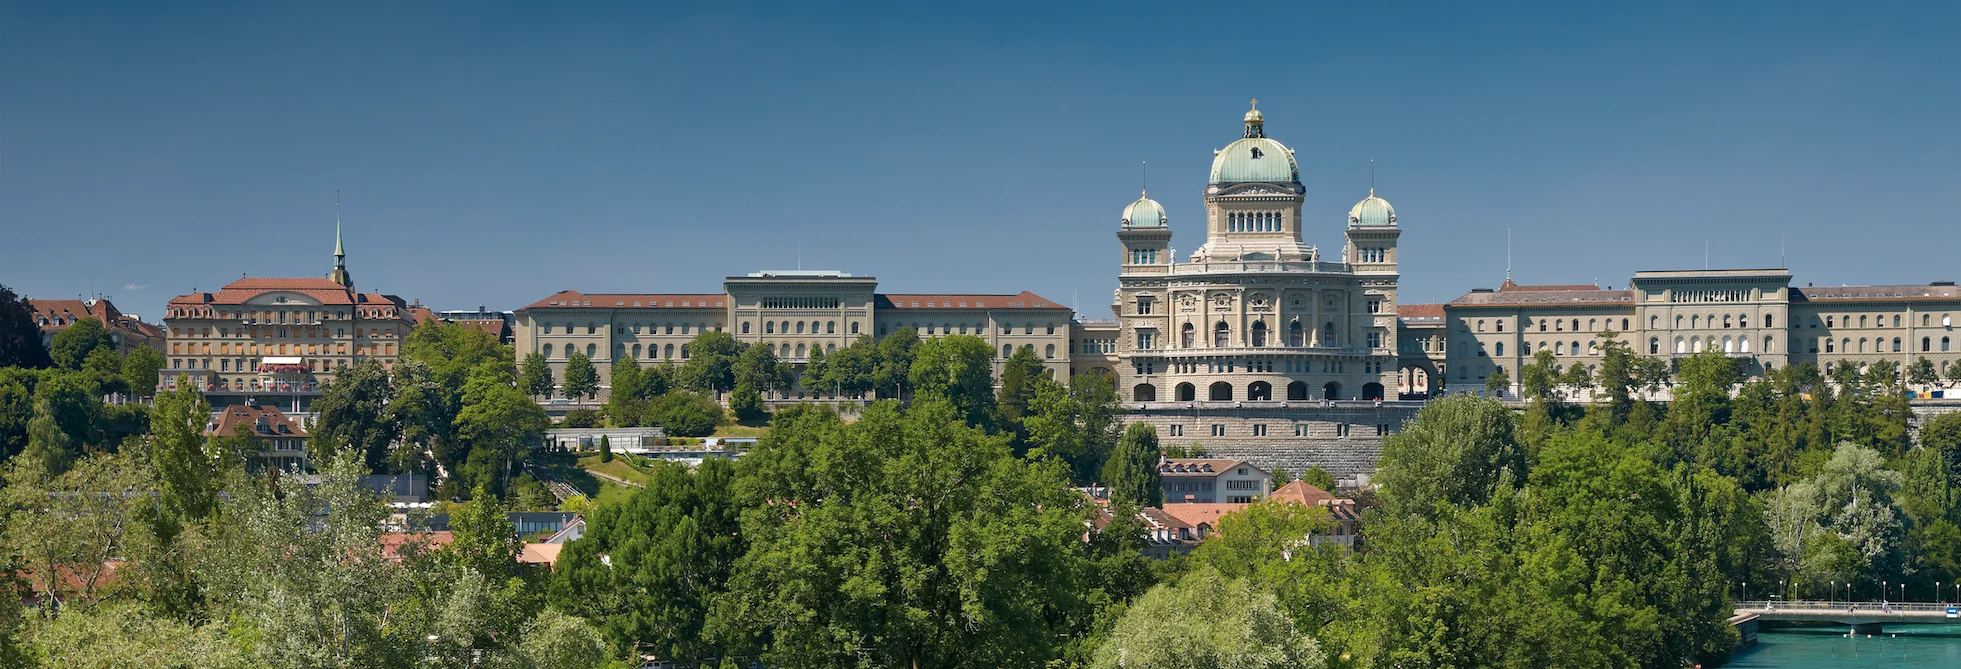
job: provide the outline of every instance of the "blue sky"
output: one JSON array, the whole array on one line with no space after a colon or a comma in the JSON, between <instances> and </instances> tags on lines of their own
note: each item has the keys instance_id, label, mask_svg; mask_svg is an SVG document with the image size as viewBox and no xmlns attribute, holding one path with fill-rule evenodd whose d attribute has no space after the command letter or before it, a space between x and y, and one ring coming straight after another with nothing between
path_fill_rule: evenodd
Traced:
<instances>
[{"instance_id":1,"label":"blue sky","mask_svg":"<svg viewBox=\"0 0 1961 669\"><path fill-rule=\"evenodd\" d=\"M1152 195L1167 207L1181 256L1202 243L1201 192L1213 150L1237 138L1247 98L1259 97L1269 135L1297 149L1307 190L1308 241L1335 255L1346 209L1369 190L1369 160L1402 222L1404 302L1439 301L1503 280L1506 225L1514 229L1514 276L1521 282L1623 284L1635 269L1701 268L1707 240L1715 267L1776 267L1781 238L1799 283L1913 283L1960 278L1961 119L1961 3L1882 3L1232 3L907 3L876 5L363 3L7 3L0 5L0 281L37 298L106 292L126 310L154 317L168 297L249 276L320 276L330 269L335 190L343 192L349 264L358 284L444 308L515 308L558 291L709 292L733 273L801 265L877 276L885 292L1036 292L1106 318L1119 253L1113 232L1148 160Z\"/></svg>"}]
</instances>

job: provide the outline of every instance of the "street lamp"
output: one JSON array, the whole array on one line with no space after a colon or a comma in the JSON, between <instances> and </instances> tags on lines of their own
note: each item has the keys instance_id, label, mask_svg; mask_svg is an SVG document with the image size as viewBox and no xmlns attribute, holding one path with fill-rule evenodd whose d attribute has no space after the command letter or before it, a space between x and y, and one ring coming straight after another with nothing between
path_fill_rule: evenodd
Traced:
<instances>
[{"instance_id":1,"label":"street lamp","mask_svg":"<svg viewBox=\"0 0 1961 669\"><path fill-rule=\"evenodd\" d=\"M1835 581L1830 581L1828 587L1828 600L1827 598L1828 605L1835 600L1836 586Z\"/></svg>"},{"instance_id":2,"label":"street lamp","mask_svg":"<svg viewBox=\"0 0 1961 669\"><path fill-rule=\"evenodd\" d=\"M1887 600L1888 588L1888 582L1882 579L1882 589L1881 593L1882 597L1881 601L1883 605Z\"/></svg>"},{"instance_id":3,"label":"street lamp","mask_svg":"<svg viewBox=\"0 0 1961 669\"><path fill-rule=\"evenodd\" d=\"M1743 597L1742 598L1744 601L1748 601L1747 594L1747 582L1742 582L1741 585L1742 593Z\"/></svg>"}]
</instances>

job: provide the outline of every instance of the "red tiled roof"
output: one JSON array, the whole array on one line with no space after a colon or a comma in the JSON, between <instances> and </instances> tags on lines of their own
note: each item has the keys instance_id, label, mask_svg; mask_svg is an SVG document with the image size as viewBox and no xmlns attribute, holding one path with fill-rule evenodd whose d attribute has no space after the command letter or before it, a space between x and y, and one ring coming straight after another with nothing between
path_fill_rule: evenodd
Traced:
<instances>
[{"instance_id":1,"label":"red tiled roof","mask_svg":"<svg viewBox=\"0 0 1961 669\"><path fill-rule=\"evenodd\" d=\"M1348 503L1350 501L1339 498L1325 490L1298 480L1285 485L1271 493L1270 498L1277 501L1313 506Z\"/></svg>"},{"instance_id":2,"label":"red tiled roof","mask_svg":"<svg viewBox=\"0 0 1961 669\"><path fill-rule=\"evenodd\" d=\"M409 532L385 532L376 537L385 558L399 560L405 558L404 552L412 544L419 544L427 550L436 550L447 546L454 542L453 531L439 531Z\"/></svg>"},{"instance_id":3,"label":"red tiled roof","mask_svg":"<svg viewBox=\"0 0 1961 669\"><path fill-rule=\"evenodd\" d=\"M271 292L286 292L300 294L326 305L389 305L405 311L408 303L400 297L376 293L354 293L328 279L320 278L258 278L246 277L227 284L216 293L203 292L177 296L168 302L173 306L206 305L241 305L252 299Z\"/></svg>"},{"instance_id":4,"label":"red tiled roof","mask_svg":"<svg viewBox=\"0 0 1961 669\"><path fill-rule=\"evenodd\" d=\"M1193 527L1197 527L1203 524L1217 529L1219 517L1245 509L1251 504L1244 503L1167 503L1162 508L1165 513Z\"/></svg>"},{"instance_id":5,"label":"red tiled roof","mask_svg":"<svg viewBox=\"0 0 1961 669\"><path fill-rule=\"evenodd\" d=\"M993 309L1066 309L1067 307L1027 291L1011 295L997 294L876 294L875 307L882 309L970 309L974 308Z\"/></svg>"},{"instance_id":6,"label":"red tiled roof","mask_svg":"<svg viewBox=\"0 0 1961 669\"><path fill-rule=\"evenodd\" d=\"M1397 315L1401 318L1442 318L1444 314L1444 304L1430 303L1428 304L1402 304L1397 306Z\"/></svg>"},{"instance_id":7,"label":"red tiled roof","mask_svg":"<svg viewBox=\"0 0 1961 669\"><path fill-rule=\"evenodd\" d=\"M304 438L308 436L303 427L289 418L276 407L262 405L258 406L228 406L213 423L207 424L206 435L229 436L235 433L236 426L243 425L252 431L254 436L270 438L279 437ZM257 424L260 417L267 418L267 424L263 429Z\"/></svg>"},{"instance_id":8,"label":"red tiled roof","mask_svg":"<svg viewBox=\"0 0 1961 669\"><path fill-rule=\"evenodd\" d=\"M566 290L530 304L522 309L559 308L661 308L718 309L726 307L727 297L722 294L586 294L576 291Z\"/></svg>"},{"instance_id":9,"label":"red tiled roof","mask_svg":"<svg viewBox=\"0 0 1961 669\"><path fill-rule=\"evenodd\" d=\"M407 310L408 315L417 326L427 322L439 320L437 316L430 310L426 307L419 305L411 305Z\"/></svg>"}]
</instances>

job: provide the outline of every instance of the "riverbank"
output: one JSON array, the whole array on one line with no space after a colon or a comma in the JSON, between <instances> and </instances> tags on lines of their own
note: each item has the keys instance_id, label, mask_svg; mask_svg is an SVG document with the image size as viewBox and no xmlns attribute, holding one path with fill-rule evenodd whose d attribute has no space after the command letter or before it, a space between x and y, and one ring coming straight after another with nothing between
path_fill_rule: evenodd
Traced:
<instances>
[{"instance_id":1,"label":"riverbank","mask_svg":"<svg viewBox=\"0 0 1961 669\"><path fill-rule=\"evenodd\" d=\"M1845 628L1764 628L1759 631L1757 645L1734 654L1726 667L1733 669L1847 669L1857 667L1887 667L1891 669L1946 669L1961 666L1961 625L1902 625L1870 638L1864 635L1846 636Z\"/></svg>"}]
</instances>

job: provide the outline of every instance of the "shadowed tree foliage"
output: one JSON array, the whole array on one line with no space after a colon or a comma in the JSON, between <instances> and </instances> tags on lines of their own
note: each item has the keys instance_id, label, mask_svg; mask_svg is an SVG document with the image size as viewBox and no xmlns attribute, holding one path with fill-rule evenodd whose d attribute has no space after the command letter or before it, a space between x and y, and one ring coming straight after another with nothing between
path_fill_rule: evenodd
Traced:
<instances>
[{"instance_id":1,"label":"shadowed tree foliage","mask_svg":"<svg viewBox=\"0 0 1961 669\"><path fill-rule=\"evenodd\" d=\"M76 321L56 335L49 344L50 356L55 365L68 370L81 370L89 355L99 349L114 351L116 344L100 319L89 317Z\"/></svg>"},{"instance_id":2,"label":"shadowed tree foliage","mask_svg":"<svg viewBox=\"0 0 1961 669\"><path fill-rule=\"evenodd\" d=\"M920 396L934 396L945 400L957 408L965 421L971 425L990 425L994 409L993 374L993 349L981 338L969 335L951 335L928 340L919 344L913 356L909 373L910 384Z\"/></svg>"},{"instance_id":3,"label":"shadowed tree foliage","mask_svg":"<svg viewBox=\"0 0 1961 669\"><path fill-rule=\"evenodd\" d=\"M13 367L36 369L48 367L53 364L43 343L40 329L33 321L32 311L27 302L5 285L0 285L0 368Z\"/></svg>"},{"instance_id":4,"label":"shadowed tree foliage","mask_svg":"<svg viewBox=\"0 0 1961 669\"><path fill-rule=\"evenodd\" d=\"M1112 502L1119 505L1129 505L1134 508L1160 506L1164 503L1161 476L1157 466L1160 456L1155 428L1142 422L1129 425L1103 469L1103 482L1109 489Z\"/></svg>"}]
</instances>

